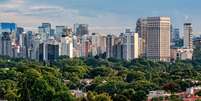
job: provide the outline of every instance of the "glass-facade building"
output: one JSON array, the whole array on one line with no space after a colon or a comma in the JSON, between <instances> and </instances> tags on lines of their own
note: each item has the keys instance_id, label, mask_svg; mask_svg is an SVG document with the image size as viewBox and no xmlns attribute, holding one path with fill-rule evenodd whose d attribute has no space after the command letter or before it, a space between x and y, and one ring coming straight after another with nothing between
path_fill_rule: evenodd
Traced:
<instances>
[{"instance_id":1,"label":"glass-facade building","mask_svg":"<svg viewBox=\"0 0 201 101\"><path fill-rule=\"evenodd\" d=\"M16 23L10 23L2 22L4 23L0 23L0 30L3 32L15 32L17 28L17 27Z\"/></svg>"}]
</instances>

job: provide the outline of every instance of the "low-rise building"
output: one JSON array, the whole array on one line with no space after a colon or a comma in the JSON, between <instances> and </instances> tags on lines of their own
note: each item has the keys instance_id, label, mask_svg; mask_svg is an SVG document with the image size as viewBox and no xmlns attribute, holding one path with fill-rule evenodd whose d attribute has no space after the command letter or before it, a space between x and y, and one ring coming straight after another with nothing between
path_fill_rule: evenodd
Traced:
<instances>
[{"instance_id":1,"label":"low-rise building","mask_svg":"<svg viewBox=\"0 0 201 101\"><path fill-rule=\"evenodd\" d=\"M173 60L174 61L179 59L180 60L192 60L193 53L193 49L179 48L172 48L171 51L171 60Z\"/></svg>"}]
</instances>

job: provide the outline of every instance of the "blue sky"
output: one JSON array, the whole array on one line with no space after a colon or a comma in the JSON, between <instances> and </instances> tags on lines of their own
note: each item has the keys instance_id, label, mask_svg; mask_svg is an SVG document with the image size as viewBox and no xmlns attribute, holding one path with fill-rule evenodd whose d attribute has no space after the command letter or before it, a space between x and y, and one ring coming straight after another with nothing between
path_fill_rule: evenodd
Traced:
<instances>
[{"instance_id":1,"label":"blue sky","mask_svg":"<svg viewBox=\"0 0 201 101\"><path fill-rule=\"evenodd\" d=\"M201 0L0 0L0 21L16 22L20 26L22 26L28 29L32 29L34 30L39 26L41 22L50 22L54 25L66 25L71 26L75 23L85 23L89 24L91 32L110 33L118 33L123 32L126 27L134 29L135 27L136 20L141 17L152 16L170 16L172 19L173 26L178 27L182 30L182 26L184 22L189 22L189 21L193 23L194 31L195 34L201 34L201 12Z\"/></svg>"}]
</instances>

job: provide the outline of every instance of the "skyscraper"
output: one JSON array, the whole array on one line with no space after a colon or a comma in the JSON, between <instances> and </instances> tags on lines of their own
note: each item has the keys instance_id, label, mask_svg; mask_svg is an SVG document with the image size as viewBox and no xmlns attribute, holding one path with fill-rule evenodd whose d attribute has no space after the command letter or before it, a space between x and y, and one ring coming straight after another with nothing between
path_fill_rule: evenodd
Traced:
<instances>
[{"instance_id":1,"label":"skyscraper","mask_svg":"<svg viewBox=\"0 0 201 101\"><path fill-rule=\"evenodd\" d=\"M45 29L45 33L46 31L49 35L51 32L51 24L49 23L42 23L42 27L46 28Z\"/></svg>"},{"instance_id":2,"label":"skyscraper","mask_svg":"<svg viewBox=\"0 0 201 101\"><path fill-rule=\"evenodd\" d=\"M0 23L0 55L7 56L8 56L12 57L13 55L13 46L15 43L16 35L17 25L14 23L10 23L2 22L4 23Z\"/></svg>"},{"instance_id":3,"label":"skyscraper","mask_svg":"<svg viewBox=\"0 0 201 101\"><path fill-rule=\"evenodd\" d=\"M92 56L94 56L98 55L98 50L99 52L98 46L99 48L99 42L100 36L95 33L92 33L90 40L91 40L91 48Z\"/></svg>"},{"instance_id":4,"label":"skyscraper","mask_svg":"<svg viewBox=\"0 0 201 101\"><path fill-rule=\"evenodd\" d=\"M124 37L122 32L119 37L115 38L114 47L113 54L116 59L123 59L123 43Z\"/></svg>"},{"instance_id":5,"label":"skyscraper","mask_svg":"<svg viewBox=\"0 0 201 101\"><path fill-rule=\"evenodd\" d=\"M184 26L184 48L191 49L193 48L192 43L192 34L193 36L192 24L190 23L185 23Z\"/></svg>"},{"instance_id":6,"label":"skyscraper","mask_svg":"<svg viewBox=\"0 0 201 101\"><path fill-rule=\"evenodd\" d=\"M42 23L42 26L39 26L38 29L39 32L38 33L40 34L42 42L43 41L44 41L48 39L49 36L50 38L51 34L51 24L49 23Z\"/></svg>"},{"instance_id":7,"label":"skyscraper","mask_svg":"<svg viewBox=\"0 0 201 101\"><path fill-rule=\"evenodd\" d=\"M1 32L13 32L17 30L17 25L15 23L11 23L3 22L4 23L0 23L0 28Z\"/></svg>"},{"instance_id":8,"label":"skyscraper","mask_svg":"<svg viewBox=\"0 0 201 101\"><path fill-rule=\"evenodd\" d=\"M180 39L180 33L179 28L174 28L173 31L172 40L175 41Z\"/></svg>"},{"instance_id":9,"label":"skyscraper","mask_svg":"<svg viewBox=\"0 0 201 101\"><path fill-rule=\"evenodd\" d=\"M4 23L0 23L0 32L2 33L7 32L11 34L9 35L11 39L11 43L15 43L16 39L16 33L17 27L16 23L12 23L2 22Z\"/></svg>"},{"instance_id":10,"label":"skyscraper","mask_svg":"<svg viewBox=\"0 0 201 101\"><path fill-rule=\"evenodd\" d=\"M107 35L106 40L106 54L107 58L113 58L114 57L114 53L113 55L114 52L114 49L115 37L114 35Z\"/></svg>"},{"instance_id":11,"label":"skyscraper","mask_svg":"<svg viewBox=\"0 0 201 101\"><path fill-rule=\"evenodd\" d=\"M61 41L59 45L59 55L62 56L70 56L68 57L73 58L73 42L72 37L68 36L63 36L62 38L61 36Z\"/></svg>"},{"instance_id":12,"label":"skyscraper","mask_svg":"<svg viewBox=\"0 0 201 101\"><path fill-rule=\"evenodd\" d=\"M39 60L41 61L50 62L50 63L56 60L59 56L59 44L56 40L52 38L53 39L49 39L45 41L45 42L40 44L39 47Z\"/></svg>"},{"instance_id":13,"label":"skyscraper","mask_svg":"<svg viewBox=\"0 0 201 101\"><path fill-rule=\"evenodd\" d=\"M30 54L30 58L32 59L39 60L39 46L41 42L40 35L38 34L34 34L32 40Z\"/></svg>"},{"instance_id":14,"label":"skyscraper","mask_svg":"<svg viewBox=\"0 0 201 101\"><path fill-rule=\"evenodd\" d=\"M130 60L138 58L138 33L128 32L127 31L124 35L123 44L123 59L126 60Z\"/></svg>"},{"instance_id":15,"label":"skyscraper","mask_svg":"<svg viewBox=\"0 0 201 101\"><path fill-rule=\"evenodd\" d=\"M81 42L80 46L81 44L80 49L80 53L81 57L87 57L91 55L90 53L91 49L90 50L91 46L91 43L89 39L89 36L88 35L84 35L83 37L82 35Z\"/></svg>"},{"instance_id":16,"label":"skyscraper","mask_svg":"<svg viewBox=\"0 0 201 101\"><path fill-rule=\"evenodd\" d=\"M60 36L64 35L64 31L66 27L64 26L56 26L56 37L62 37Z\"/></svg>"},{"instance_id":17,"label":"skyscraper","mask_svg":"<svg viewBox=\"0 0 201 101\"><path fill-rule=\"evenodd\" d=\"M170 17L148 17L147 20L147 35L145 41L146 39L146 56L148 59L164 61L170 61L170 37L171 31L170 27L171 23L170 21Z\"/></svg>"},{"instance_id":18,"label":"skyscraper","mask_svg":"<svg viewBox=\"0 0 201 101\"><path fill-rule=\"evenodd\" d=\"M16 36L16 41L18 45L19 43L20 37L20 33L21 34L24 32L24 28L20 27L17 27Z\"/></svg>"},{"instance_id":19,"label":"skyscraper","mask_svg":"<svg viewBox=\"0 0 201 101\"><path fill-rule=\"evenodd\" d=\"M88 29L88 25L86 24L76 24L75 23L74 28L75 35L81 38L83 35L88 35L89 33Z\"/></svg>"},{"instance_id":20,"label":"skyscraper","mask_svg":"<svg viewBox=\"0 0 201 101\"><path fill-rule=\"evenodd\" d=\"M11 33L7 32L2 32L2 34L0 36L1 36L0 39L0 55L4 56L8 56L12 57L12 44L11 37Z\"/></svg>"},{"instance_id":21,"label":"skyscraper","mask_svg":"<svg viewBox=\"0 0 201 101\"><path fill-rule=\"evenodd\" d=\"M146 57L146 47L147 33L147 18L140 18L137 20L136 27L135 31L136 30L135 32L138 33L139 37L139 56L142 57Z\"/></svg>"},{"instance_id":22,"label":"skyscraper","mask_svg":"<svg viewBox=\"0 0 201 101\"><path fill-rule=\"evenodd\" d=\"M20 34L20 38L19 45L20 45L21 57L26 58L28 58L28 46L29 48L28 41L28 37L27 33L23 32L24 33Z\"/></svg>"}]
</instances>

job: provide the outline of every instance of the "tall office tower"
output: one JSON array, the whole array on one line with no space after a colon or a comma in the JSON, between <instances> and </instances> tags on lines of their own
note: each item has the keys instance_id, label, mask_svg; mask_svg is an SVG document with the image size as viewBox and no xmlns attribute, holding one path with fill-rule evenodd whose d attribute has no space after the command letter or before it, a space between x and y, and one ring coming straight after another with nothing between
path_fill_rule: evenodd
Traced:
<instances>
[{"instance_id":1,"label":"tall office tower","mask_svg":"<svg viewBox=\"0 0 201 101\"><path fill-rule=\"evenodd\" d=\"M50 35L51 37L51 24L49 23L42 23L42 27L43 27L45 31L49 38Z\"/></svg>"},{"instance_id":2,"label":"tall office tower","mask_svg":"<svg viewBox=\"0 0 201 101\"><path fill-rule=\"evenodd\" d=\"M38 26L38 33L40 37L41 41L42 42L46 40L47 38L47 34L45 33L45 29L44 28L40 26L39 28Z\"/></svg>"},{"instance_id":3,"label":"tall office tower","mask_svg":"<svg viewBox=\"0 0 201 101\"><path fill-rule=\"evenodd\" d=\"M63 36L62 38L61 36L61 41L59 45L59 55L62 56L69 56L69 58L73 58L73 41L72 37L68 36Z\"/></svg>"},{"instance_id":4,"label":"tall office tower","mask_svg":"<svg viewBox=\"0 0 201 101\"><path fill-rule=\"evenodd\" d=\"M171 31L170 27L171 23L170 21L170 17L148 17L147 20L147 32L146 47L147 47L146 51L146 56L148 59L164 61L170 61L170 37Z\"/></svg>"},{"instance_id":5,"label":"tall office tower","mask_svg":"<svg viewBox=\"0 0 201 101\"><path fill-rule=\"evenodd\" d=\"M12 44L15 44L16 36L17 25L15 23L11 23L3 22L4 23L0 23L0 32L7 32L11 34L9 35L11 39Z\"/></svg>"},{"instance_id":6,"label":"tall office tower","mask_svg":"<svg viewBox=\"0 0 201 101\"><path fill-rule=\"evenodd\" d=\"M17 30L17 25L15 23L11 23L3 22L4 23L0 23L0 28L2 32L12 32Z\"/></svg>"},{"instance_id":7,"label":"tall office tower","mask_svg":"<svg viewBox=\"0 0 201 101\"><path fill-rule=\"evenodd\" d=\"M33 34L31 46L30 55L30 59L40 60L39 59L39 46L41 42L40 36L37 32L36 34Z\"/></svg>"},{"instance_id":8,"label":"tall office tower","mask_svg":"<svg viewBox=\"0 0 201 101\"><path fill-rule=\"evenodd\" d=\"M91 55L90 53L91 51L91 43L89 39L89 36L88 35L84 35L84 37L83 35L81 39L80 50L80 56L83 57L87 57Z\"/></svg>"},{"instance_id":9,"label":"tall office tower","mask_svg":"<svg viewBox=\"0 0 201 101\"><path fill-rule=\"evenodd\" d=\"M124 34L123 45L123 59L126 60L132 60L138 58L138 33L129 32L128 34L128 32Z\"/></svg>"},{"instance_id":10,"label":"tall office tower","mask_svg":"<svg viewBox=\"0 0 201 101\"><path fill-rule=\"evenodd\" d=\"M50 36L54 36L55 34L55 29L51 29L50 32Z\"/></svg>"},{"instance_id":11,"label":"tall office tower","mask_svg":"<svg viewBox=\"0 0 201 101\"><path fill-rule=\"evenodd\" d=\"M8 56L12 57L12 46L11 33L7 32L2 32L2 34L0 36L0 55L4 56Z\"/></svg>"},{"instance_id":12,"label":"tall office tower","mask_svg":"<svg viewBox=\"0 0 201 101\"><path fill-rule=\"evenodd\" d=\"M0 54L4 56L8 56L13 57L13 45L15 45L16 34L17 26L15 23L11 23L3 22L4 23L0 23Z\"/></svg>"},{"instance_id":13,"label":"tall office tower","mask_svg":"<svg viewBox=\"0 0 201 101\"><path fill-rule=\"evenodd\" d=\"M24 31L24 28L20 27L17 27L16 36L16 43L19 44L20 37L20 33L21 35Z\"/></svg>"},{"instance_id":14,"label":"tall office tower","mask_svg":"<svg viewBox=\"0 0 201 101\"><path fill-rule=\"evenodd\" d=\"M28 43L27 42L28 46L30 46L33 38L33 34L35 34L31 31L27 31L27 35Z\"/></svg>"},{"instance_id":15,"label":"tall office tower","mask_svg":"<svg viewBox=\"0 0 201 101\"><path fill-rule=\"evenodd\" d=\"M192 43L192 38L193 34L192 25L191 23L185 23L184 26L184 48L191 49L193 48Z\"/></svg>"},{"instance_id":16,"label":"tall office tower","mask_svg":"<svg viewBox=\"0 0 201 101\"><path fill-rule=\"evenodd\" d=\"M64 35L65 32L63 31L67 28L64 26L56 26L56 35L55 36L59 38L60 37L63 35Z\"/></svg>"},{"instance_id":17,"label":"tall office tower","mask_svg":"<svg viewBox=\"0 0 201 101\"><path fill-rule=\"evenodd\" d=\"M28 58L28 38L27 33L23 32L24 33L20 34L20 42L19 40L20 49L21 57L26 58Z\"/></svg>"},{"instance_id":18,"label":"tall office tower","mask_svg":"<svg viewBox=\"0 0 201 101\"><path fill-rule=\"evenodd\" d=\"M141 18L137 20L135 32L139 34L139 56L142 57L146 57L146 47L147 33L147 19L145 18Z\"/></svg>"},{"instance_id":19,"label":"tall office tower","mask_svg":"<svg viewBox=\"0 0 201 101\"><path fill-rule=\"evenodd\" d=\"M171 47L177 48L175 47L181 47L182 44L179 44L181 40L180 37L180 35L179 28L173 28L171 38Z\"/></svg>"},{"instance_id":20,"label":"tall office tower","mask_svg":"<svg viewBox=\"0 0 201 101\"><path fill-rule=\"evenodd\" d=\"M179 28L174 28L173 31L172 40L175 41L180 39L180 33Z\"/></svg>"},{"instance_id":21,"label":"tall office tower","mask_svg":"<svg viewBox=\"0 0 201 101\"><path fill-rule=\"evenodd\" d=\"M43 61L48 62L50 63L55 61L59 56L59 43L53 38L49 38L49 39L45 41L45 42L40 44L39 47L39 61Z\"/></svg>"},{"instance_id":22,"label":"tall office tower","mask_svg":"<svg viewBox=\"0 0 201 101\"><path fill-rule=\"evenodd\" d=\"M50 38L51 34L51 24L49 23L42 23L42 26L39 26L38 29L38 33L39 33L41 37L41 41L44 41L48 39L49 36Z\"/></svg>"},{"instance_id":23,"label":"tall office tower","mask_svg":"<svg viewBox=\"0 0 201 101\"><path fill-rule=\"evenodd\" d=\"M106 57L109 58L114 58L114 54L112 53L114 53L114 49L115 37L114 35L107 35L106 40Z\"/></svg>"},{"instance_id":24,"label":"tall office tower","mask_svg":"<svg viewBox=\"0 0 201 101\"><path fill-rule=\"evenodd\" d=\"M81 38L83 35L88 35L89 33L88 29L88 25L86 24L75 24L74 27L74 31L75 35Z\"/></svg>"}]
</instances>

